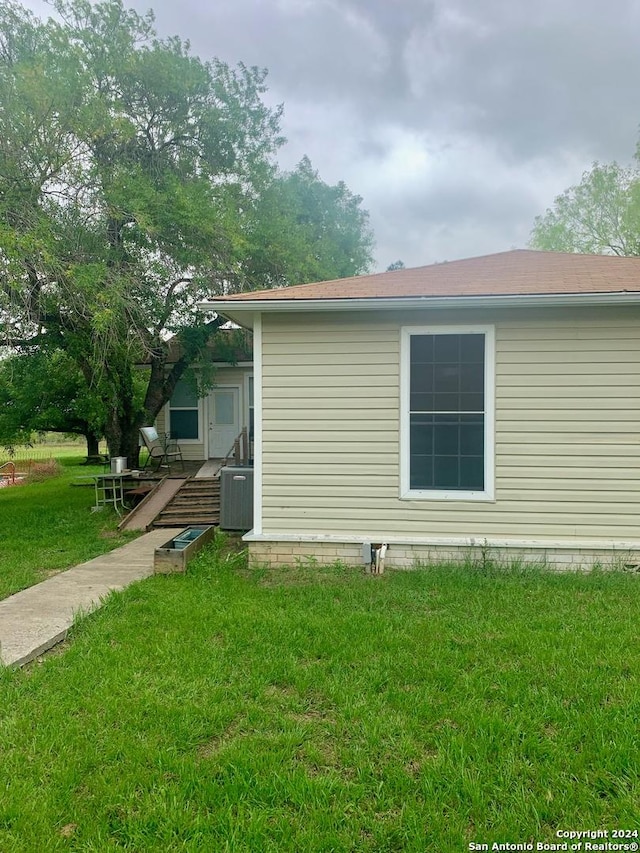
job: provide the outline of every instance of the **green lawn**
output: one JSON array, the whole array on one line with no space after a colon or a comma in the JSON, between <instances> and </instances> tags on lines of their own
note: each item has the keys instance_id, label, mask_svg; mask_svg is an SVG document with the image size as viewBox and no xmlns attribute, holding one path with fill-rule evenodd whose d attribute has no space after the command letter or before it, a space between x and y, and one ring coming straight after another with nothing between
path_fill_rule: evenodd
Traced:
<instances>
[{"instance_id":1,"label":"green lawn","mask_svg":"<svg viewBox=\"0 0 640 853\"><path fill-rule=\"evenodd\" d=\"M185 576L156 576L111 597L103 609L79 624L64 651L25 671L0 674L0 846L1 851L256 851L401 851L459 853L474 844L557 842L556 830L636 828L640 805L640 644L638 628L640 578L619 573L581 575L435 568L373 577L340 567L248 571L240 558L210 551L193 563Z\"/></svg>"},{"instance_id":2,"label":"green lawn","mask_svg":"<svg viewBox=\"0 0 640 853\"><path fill-rule=\"evenodd\" d=\"M83 454L86 459L86 443L82 440L63 440L49 434L44 441L36 441L30 445L20 445L15 447L10 451L5 447L0 447L0 465L8 461L15 461L19 469L24 461L41 461L53 458L58 460L67 459L71 464L81 461ZM107 452L104 443L101 448L103 452Z\"/></svg>"},{"instance_id":3,"label":"green lawn","mask_svg":"<svg viewBox=\"0 0 640 853\"><path fill-rule=\"evenodd\" d=\"M62 466L58 475L41 481L0 488L0 599L43 580L53 572L87 560L131 540L132 534L119 534L117 530L118 516L109 509L95 514L89 511L95 500L93 487L76 487L71 485L79 477L96 472L101 473L104 468L81 465L81 459L75 447L76 456L70 456L61 451L59 461ZM37 466L47 468L44 455L40 455ZM17 465L19 470L28 468L22 460Z\"/></svg>"}]
</instances>

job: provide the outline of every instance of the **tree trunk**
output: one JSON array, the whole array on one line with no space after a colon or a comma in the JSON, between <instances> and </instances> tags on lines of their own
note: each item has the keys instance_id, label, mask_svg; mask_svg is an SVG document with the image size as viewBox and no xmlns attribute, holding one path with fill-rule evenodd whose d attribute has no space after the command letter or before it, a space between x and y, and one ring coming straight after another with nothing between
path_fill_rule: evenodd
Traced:
<instances>
[{"instance_id":1,"label":"tree trunk","mask_svg":"<svg viewBox=\"0 0 640 853\"><path fill-rule=\"evenodd\" d=\"M87 430L84 434L87 446L87 455L86 464L101 464L104 460L99 451L99 447L100 437Z\"/></svg>"},{"instance_id":2,"label":"tree trunk","mask_svg":"<svg viewBox=\"0 0 640 853\"><path fill-rule=\"evenodd\" d=\"M105 431L110 457L119 456L126 457L128 468L136 468L139 463L138 431L140 426L140 415L136 410L133 378L130 365L126 364L121 365L120 372L112 363L109 367L111 393L109 399L104 401L107 411Z\"/></svg>"},{"instance_id":3,"label":"tree trunk","mask_svg":"<svg viewBox=\"0 0 640 853\"><path fill-rule=\"evenodd\" d=\"M139 427L136 427L134 432L127 436L127 440L125 446L125 452L123 455L128 459L128 467L131 469L135 469L139 467L139 456L140 452L139 439Z\"/></svg>"},{"instance_id":4,"label":"tree trunk","mask_svg":"<svg viewBox=\"0 0 640 853\"><path fill-rule=\"evenodd\" d=\"M110 457L121 456L127 458L127 467L132 468L137 468L139 464L139 425L137 420L132 422L130 418L112 417L109 424L107 434L107 439Z\"/></svg>"},{"instance_id":5,"label":"tree trunk","mask_svg":"<svg viewBox=\"0 0 640 853\"><path fill-rule=\"evenodd\" d=\"M105 427L105 432L109 454L112 457L123 455L122 438L122 425L119 416L117 402L109 402Z\"/></svg>"},{"instance_id":6,"label":"tree trunk","mask_svg":"<svg viewBox=\"0 0 640 853\"><path fill-rule=\"evenodd\" d=\"M116 412L110 413L107 435L110 456L126 456L128 468L136 468L139 463L139 429L140 425L138 419L132 416L131 409L126 414Z\"/></svg>"}]
</instances>

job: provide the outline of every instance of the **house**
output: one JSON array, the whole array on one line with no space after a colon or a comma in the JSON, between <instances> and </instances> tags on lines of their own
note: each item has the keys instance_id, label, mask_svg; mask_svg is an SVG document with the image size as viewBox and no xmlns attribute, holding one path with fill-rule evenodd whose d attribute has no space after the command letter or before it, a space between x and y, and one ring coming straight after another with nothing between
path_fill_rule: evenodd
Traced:
<instances>
[{"instance_id":1,"label":"house","mask_svg":"<svg viewBox=\"0 0 640 853\"><path fill-rule=\"evenodd\" d=\"M253 437L253 369L251 335L247 333L238 334L234 329L224 329L212 338L207 355L209 370L213 369L211 389L203 396L199 397L193 384L187 378L178 382L171 398L159 413L156 423L159 432L168 434L178 440L184 460L201 461L212 459L224 459L233 449L235 440L244 428ZM167 359L169 366L182 356L178 345L172 342Z\"/></svg>"},{"instance_id":2,"label":"house","mask_svg":"<svg viewBox=\"0 0 640 853\"><path fill-rule=\"evenodd\" d=\"M640 258L562 254L522 250L336 281L221 297L205 305L254 332L255 470L254 528L246 537L254 562L292 563L306 557L360 564L370 544L388 544L387 565L408 566L418 560L508 556L563 566L618 561L634 567L640 563Z\"/></svg>"}]
</instances>

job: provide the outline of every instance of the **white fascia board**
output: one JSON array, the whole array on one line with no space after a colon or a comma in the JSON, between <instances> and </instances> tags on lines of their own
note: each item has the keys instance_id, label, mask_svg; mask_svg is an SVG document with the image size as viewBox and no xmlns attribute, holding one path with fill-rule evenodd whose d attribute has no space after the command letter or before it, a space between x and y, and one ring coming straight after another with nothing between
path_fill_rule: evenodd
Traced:
<instances>
[{"instance_id":1,"label":"white fascia board","mask_svg":"<svg viewBox=\"0 0 640 853\"><path fill-rule=\"evenodd\" d=\"M640 305L640 292L621 291L609 293L571 294L538 294L441 297L398 297L323 299L308 299L250 300L245 303L220 300L200 304L199 308L204 311L222 314L240 325L251 327L254 312L295 312L324 311L331 312L375 310L431 310L464 308L543 307L564 307L622 305Z\"/></svg>"}]
</instances>

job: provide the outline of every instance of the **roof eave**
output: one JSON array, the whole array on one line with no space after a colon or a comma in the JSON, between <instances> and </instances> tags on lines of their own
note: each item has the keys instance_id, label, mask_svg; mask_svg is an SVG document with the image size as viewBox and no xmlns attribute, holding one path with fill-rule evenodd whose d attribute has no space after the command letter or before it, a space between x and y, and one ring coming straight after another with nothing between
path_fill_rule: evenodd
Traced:
<instances>
[{"instance_id":1,"label":"roof eave","mask_svg":"<svg viewBox=\"0 0 640 853\"><path fill-rule=\"evenodd\" d=\"M218 313L245 327L252 328L254 314L269 312L295 312L323 311L328 312L389 310L436 310L487 307L566 307L640 304L640 292L619 291L607 293L520 294L516 295L490 295L430 297L374 297L331 299L253 299L244 301L218 300L201 303L199 307L205 311Z\"/></svg>"}]
</instances>

